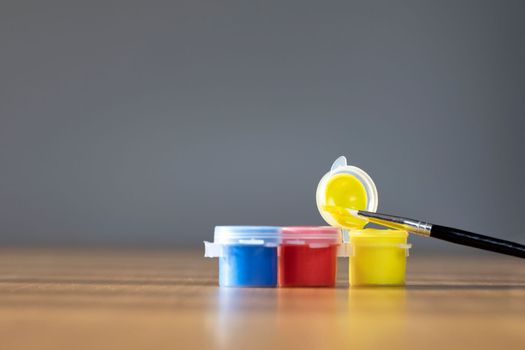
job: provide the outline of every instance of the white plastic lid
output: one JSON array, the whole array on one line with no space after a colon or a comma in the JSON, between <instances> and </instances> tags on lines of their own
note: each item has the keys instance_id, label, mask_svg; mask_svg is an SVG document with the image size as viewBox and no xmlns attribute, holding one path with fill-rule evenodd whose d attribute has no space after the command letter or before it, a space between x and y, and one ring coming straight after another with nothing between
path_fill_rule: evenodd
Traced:
<instances>
[{"instance_id":1,"label":"white plastic lid","mask_svg":"<svg viewBox=\"0 0 525 350\"><path fill-rule=\"evenodd\" d=\"M205 257L222 257L224 253L224 245L251 245L269 247L277 247L280 240L281 229L279 227L269 226L216 226L214 234L214 242L204 242L205 246Z\"/></svg>"},{"instance_id":2,"label":"white plastic lid","mask_svg":"<svg viewBox=\"0 0 525 350\"><path fill-rule=\"evenodd\" d=\"M277 245L279 241L281 231L279 227L269 226L216 226L214 234L214 243L219 244L254 244L273 245Z\"/></svg>"},{"instance_id":3,"label":"white plastic lid","mask_svg":"<svg viewBox=\"0 0 525 350\"><path fill-rule=\"evenodd\" d=\"M338 245L342 243L342 236L341 231L339 228L328 226L290 226L286 227L282 227L282 237L281 244L301 245L304 244L321 247L332 245Z\"/></svg>"},{"instance_id":4,"label":"white plastic lid","mask_svg":"<svg viewBox=\"0 0 525 350\"><path fill-rule=\"evenodd\" d=\"M367 195L367 201L366 206L363 210L374 212L377 210L378 204L378 192L375 184L369 175L363 170L357 167L348 165L347 160L345 156L340 156L333 163L329 172L322 177L318 185L316 192L316 204L321 215L326 222L332 226L340 227L340 225L327 210L323 209L326 205L326 187L330 179L334 176L340 174L349 174L355 177L363 186Z\"/></svg>"}]
</instances>

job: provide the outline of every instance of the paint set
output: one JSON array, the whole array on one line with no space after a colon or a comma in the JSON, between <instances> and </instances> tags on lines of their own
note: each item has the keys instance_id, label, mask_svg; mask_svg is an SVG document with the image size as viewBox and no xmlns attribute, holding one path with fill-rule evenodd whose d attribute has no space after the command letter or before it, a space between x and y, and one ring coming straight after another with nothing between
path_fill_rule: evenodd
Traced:
<instances>
[{"instance_id":1,"label":"paint set","mask_svg":"<svg viewBox=\"0 0 525 350\"><path fill-rule=\"evenodd\" d=\"M384 230L368 229L356 230L350 234L350 243L345 243L342 237L342 229L324 226L273 227L269 226L216 226L213 242L205 242L205 256L219 258L219 286L235 287L333 287L336 283L337 257L349 257L349 282L351 286L366 285L403 285L405 278L406 257L410 246L406 244L408 234L404 231L397 231L387 234L379 232Z\"/></svg>"},{"instance_id":2,"label":"paint set","mask_svg":"<svg viewBox=\"0 0 525 350\"><path fill-rule=\"evenodd\" d=\"M320 180L316 193L317 206L321 215L330 226L304 226L286 227L264 226L216 226L213 242L205 242L205 256L219 259L219 285L231 287L333 287L336 283L337 257L349 258L349 282L350 286L371 285L403 285L405 280L406 260L410 246L407 242L408 231L398 230L364 228L368 221L350 214L348 210L365 210L373 212L377 209L378 197L376 186L368 174L359 168L347 165L345 157L339 157L333 164L330 171Z\"/></svg>"}]
</instances>

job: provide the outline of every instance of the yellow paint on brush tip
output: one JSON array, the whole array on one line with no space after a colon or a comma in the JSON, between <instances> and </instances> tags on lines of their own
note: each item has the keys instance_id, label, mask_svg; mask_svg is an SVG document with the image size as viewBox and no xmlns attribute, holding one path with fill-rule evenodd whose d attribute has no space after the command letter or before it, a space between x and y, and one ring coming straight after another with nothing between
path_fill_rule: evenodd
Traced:
<instances>
[{"instance_id":1,"label":"yellow paint on brush tip","mask_svg":"<svg viewBox=\"0 0 525 350\"><path fill-rule=\"evenodd\" d=\"M367 206L367 195L366 190L362 183L353 175L343 173L332 176L327 182L325 190L325 206L322 208L327 211L340 226L344 228L358 228L362 227L366 224L366 220L354 216L348 213L344 208L359 210L365 210Z\"/></svg>"}]
</instances>

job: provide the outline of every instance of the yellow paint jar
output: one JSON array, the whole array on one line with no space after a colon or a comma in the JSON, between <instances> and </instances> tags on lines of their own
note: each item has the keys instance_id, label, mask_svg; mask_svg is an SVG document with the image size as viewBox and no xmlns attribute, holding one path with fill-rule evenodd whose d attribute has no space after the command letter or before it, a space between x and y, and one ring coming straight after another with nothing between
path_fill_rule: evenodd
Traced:
<instances>
[{"instance_id":1,"label":"yellow paint jar","mask_svg":"<svg viewBox=\"0 0 525 350\"><path fill-rule=\"evenodd\" d=\"M319 212L326 222L333 226L342 228L344 243L346 243L346 249L340 256L349 256L349 282L350 286L369 285L402 285L405 281L406 259L410 247L407 243L408 232L400 230L364 228L368 221L355 216L347 209L375 212L378 206L378 194L376 186L370 176L360 168L348 165L345 157L341 156L334 162L329 172L324 175L318 185L316 193L316 201Z\"/></svg>"},{"instance_id":2,"label":"yellow paint jar","mask_svg":"<svg viewBox=\"0 0 525 350\"><path fill-rule=\"evenodd\" d=\"M391 230L373 229L349 230L349 284L352 286L375 285L403 285L405 282L406 260L410 246L407 242L408 232L401 230Z\"/></svg>"}]
</instances>

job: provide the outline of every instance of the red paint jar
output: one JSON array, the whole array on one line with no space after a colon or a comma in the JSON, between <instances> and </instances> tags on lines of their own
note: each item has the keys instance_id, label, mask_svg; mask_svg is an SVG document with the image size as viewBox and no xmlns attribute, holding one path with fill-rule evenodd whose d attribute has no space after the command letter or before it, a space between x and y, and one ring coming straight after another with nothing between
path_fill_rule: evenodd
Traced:
<instances>
[{"instance_id":1,"label":"red paint jar","mask_svg":"<svg viewBox=\"0 0 525 350\"><path fill-rule=\"evenodd\" d=\"M338 248L341 243L341 232L339 228L329 227L302 227L282 227L282 239L279 248L279 269L278 274L279 286L284 287L327 287L334 286L336 282L336 273Z\"/></svg>"}]
</instances>

